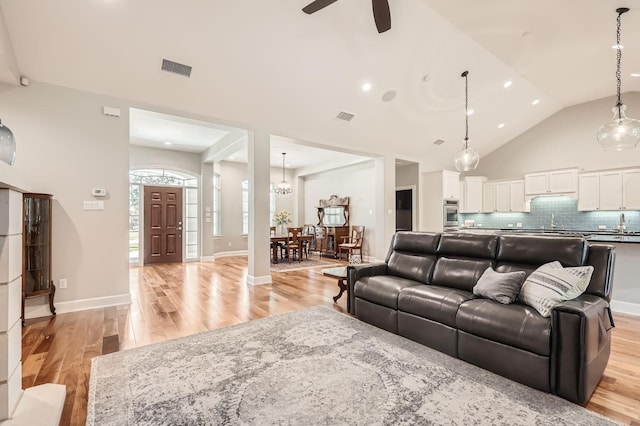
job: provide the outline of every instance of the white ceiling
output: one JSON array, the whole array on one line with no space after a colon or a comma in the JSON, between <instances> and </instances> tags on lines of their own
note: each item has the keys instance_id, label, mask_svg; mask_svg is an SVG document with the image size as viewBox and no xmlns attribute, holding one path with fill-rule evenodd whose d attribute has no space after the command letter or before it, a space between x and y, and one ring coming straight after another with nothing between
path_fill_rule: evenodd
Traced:
<instances>
[{"instance_id":1,"label":"white ceiling","mask_svg":"<svg viewBox=\"0 0 640 426\"><path fill-rule=\"evenodd\" d=\"M38 81L124 98L132 101L211 118L215 122L246 128L260 128L290 138L371 154L393 154L402 159L423 162L428 168L452 167L452 157L464 135L464 82L459 73L469 69L470 106L477 112L469 118L471 143L485 155L564 107L614 94L615 42L615 8L624 5L633 9L623 16L623 91L640 91L640 78L628 77L631 72L640 73L640 1L630 0L621 5L607 0L414 0L390 1L393 29L383 34L376 33L369 0L341 0L310 16L299 10L311 0L215 0L196 2L173 2L109 0L0 0L6 23L20 73ZM159 71L162 57L194 66L190 79ZM334 118L340 110L356 114L349 124ZM391 89L398 94L391 102L382 101L382 95ZM373 85L368 93L359 89L366 80ZM432 144L437 137L448 141L439 147ZM506 79L514 82L509 89L502 87ZM603 111L603 121L609 119L609 111ZM530 104L536 98L541 102L535 107Z\"/></svg>"}]
</instances>

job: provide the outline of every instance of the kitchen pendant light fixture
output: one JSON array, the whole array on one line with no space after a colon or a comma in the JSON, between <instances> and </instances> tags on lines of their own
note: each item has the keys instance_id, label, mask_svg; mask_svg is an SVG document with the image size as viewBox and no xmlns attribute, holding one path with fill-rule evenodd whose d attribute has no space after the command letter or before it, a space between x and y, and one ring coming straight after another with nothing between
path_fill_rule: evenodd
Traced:
<instances>
[{"instance_id":1,"label":"kitchen pendant light fixture","mask_svg":"<svg viewBox=\"0 0 640 426\"><path fill-rule=\"evenodd\" d=\"M0 160L10 165L13 165L15 160L16 146L15 139L13 134L9 128L2 124L0 119Z\"/></svg>"},{"instance_id":2,"label":"kitchen pendant light fixture","mask_svg":"<svg viewBox=\"0 0 640 426\"><path fill-rule=\"evenodd\" d=\"M468 71L464 71L460 76L465 78L465 136L462 149L458 152L454 158L455 167L459 171L467 171L475 169L478 165L480 156L477 150L469 147L469 131L468 120L469 116L468 103Z\"/></svg>"},{"instance_id":3,"label":"kitchen pendant light fixture","mask_svg":"<svg viewBox=\"0 0 640 426\"><path fill-rule=\"evenodd\" d=\"M286 153L282 153L283 158L282 162L282 180L277 186L275 190L276 194L281 195L287 195L292 193L292 189L290 184L285 180L285 159Z\"/></svg>"},{"instance_id":4,"label":"kitchen pendant light fixture","mask_svg":"<svg viewBox=\"0 0 640 426\"><path fill-rule=\"evenodd\" d=\"M627 118L625 114L626 107L621 100L621 63L622 47L620 43L621 23L621 15L629 11L629 8L616 8L617 18L616 42L615 47L617 51L616 71L617 93L617 102L613 110L613 116L611 120L600 127L597 134L597 139L604 150L618 150L634 148L640 140L640 120Z\"/></svg>"}]
</instances>

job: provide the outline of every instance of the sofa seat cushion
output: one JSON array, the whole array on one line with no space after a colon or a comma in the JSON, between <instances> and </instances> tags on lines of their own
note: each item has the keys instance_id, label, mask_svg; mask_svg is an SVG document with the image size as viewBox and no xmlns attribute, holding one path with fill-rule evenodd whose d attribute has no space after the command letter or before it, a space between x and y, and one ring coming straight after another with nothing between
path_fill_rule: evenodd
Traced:
<instances>
[{"instance_id":1,"label":"sofa seat cushion","mask_svg":"<svg viewBox=\"0 0 640 426\"><path fill-rule=\"evenodd\" d=\"M398 310L398 296L401 290L408 287L423 285L422 283L408 279L390 275L377 275L379 276L363 277L355 283L354 290L355 297L359 298L384 306Z\"/></svg>"},{"instance_id":2,"label":"sofa seat cushion","mask_svg":"<svg viewBox=\"0 0 640 426\"><path fill-rule=\"evenodd\" d=\"M475 299L463 303L458 310L456 318L456 324L458 329L484 338L538 354L544 356L550 356L550 335L551 323L549 318L544 318L533 308L525 305L517 304L504 305L491 300L481 299Z\"/></svg>"},{"instance_id":3,"label":"sofa seat cushion","mask_svg":"<svg viewBox=\"0 0 640 426\"><path fill-rule=\"evenodd\" d=\"M456 315L459 307L463 302L473 299L472 293L464 290L453 288L443 287L432 285L421 285L404 289L400 293L398 301L398 310L409 313L444 324L451 327L456 327Z\"/></svg>"}]
</instances>

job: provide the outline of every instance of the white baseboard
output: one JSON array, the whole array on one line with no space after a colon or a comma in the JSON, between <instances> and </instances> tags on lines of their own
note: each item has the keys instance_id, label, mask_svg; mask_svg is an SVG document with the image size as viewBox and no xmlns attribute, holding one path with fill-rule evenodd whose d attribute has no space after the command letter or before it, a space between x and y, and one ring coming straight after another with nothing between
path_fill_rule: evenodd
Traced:
<instances>
[{"instance_id":1,"label":"white baseboard","mask_svg":"<svg viewBox=\"0 0 640 426\"><path fill-rule=\"evenodd\" d=\"M216 256L201 256L200 261L201 262L210 262L215 261Z\"/></svg>"},{"instance_id":2,"label":"white baseboard","mask_svg":"<svg viewBox=\"0 0 640 426\"><path fill-rule=\"evenodd\" d=\"M241 250L239 251L227 251L216 253L214 255L214 260L220 258L224 257L237 256L247 256L249 251L245 250Z\"/></svg>"},{"instance_id":3,"label":"white baseboard","mask_svg":"<svg viewBox=\"0 0 640 426\"><path fill-rule=\"evenodd\" d=\"M263 285L272 284L272 282L271 275L261 276L255 276L247 275L246 283L250 285Z\"/></svg>"},{"instance_id":4,"label":"white baseboard","mask_svg":"<svg viewBox=\"0 0 640 426\"><path fill-rule=\"evenodd\" d=\"M611 307L612 311L617 312L633 315L640 316L640 304L611 300Z\"/></svg>"},{"instance_id":5,"label":"white baseboard","mask_svg":"<svg viewBox=\"0 0 640 426\"><path fill-rule=\"evenodd\" d=\"M129 293L119 295L63 302L55 302L56 313L59 314L107 307L120 305L131 304L131 295ZM25 306L25 318L27 319L43 317L52 315L51 314L48 303L44 304L31 306Z\"/></svg>"}]
</instances>

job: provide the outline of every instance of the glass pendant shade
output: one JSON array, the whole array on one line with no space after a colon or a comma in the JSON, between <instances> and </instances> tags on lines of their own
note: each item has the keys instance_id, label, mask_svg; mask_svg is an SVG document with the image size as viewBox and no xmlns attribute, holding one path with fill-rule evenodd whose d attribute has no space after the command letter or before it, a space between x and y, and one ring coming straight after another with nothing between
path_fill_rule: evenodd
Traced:
<instances>
[{"instance_id":1,"label":"glass pendant shade","mask_svg":"<svg viewBox=\"0 0 640 426\"><path fill-rule=\"evenodd\" d=\"M286 153L282 153L283 158L282 163L282 181L276 186L275 193L279 195L287 195L292 193L292 189L290 184L286 181L285 176L285 159Z\"/></svg>"},{"instance_id":2,"label":"glass pendant shade","mask_svg":"<svg viewBox=\"0 0 640 426\"><path fill-rule=\"evenodd\" d=\"M0 120L0 160L10 165L13 165L15 160L16 146L15 139L13 134L10 129L3 125Z\"/></svg>"},{"instance_id":3,"label":"glass pendant shade","mask_svg":"<svg viewBox=\"0 0 640 426\"><path fill-rule=\"evenodd\" d=\"M462 149L456 154L454 158L454 162L455 166L458 171L468 171L472 170L476 168L479 162L480 156L479 152L475 149L469 147L467 142L465 142Z\"/></svg>"},{"instance_id":4,"label":"glass pendant shade","mask_svg":"<svg viewBox=\"0 0 640 426\"><path fill-rule=\"evenodd\" d=\"M600 127L597 134L597 139L604 150L621 150L634 148L640 140L640 120L627 118L625 114L626 105L621 105L620 109L617 106L612 109L613 115L611 120Z\"/></svg>"}]
</instances>

